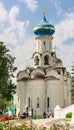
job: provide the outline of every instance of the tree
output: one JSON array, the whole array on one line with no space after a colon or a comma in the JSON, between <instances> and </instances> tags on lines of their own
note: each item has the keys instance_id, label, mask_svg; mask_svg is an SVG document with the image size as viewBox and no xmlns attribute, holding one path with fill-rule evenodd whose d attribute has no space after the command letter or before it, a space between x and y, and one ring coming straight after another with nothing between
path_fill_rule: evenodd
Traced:
<instances>
[{"instance_id":1,"label":"tree","mask_svg":"<svg viewBox=\"0 0 74 130\"><path fill-rule=\"evenodd\" d=\"M5 98L9 101L11 101L13 98L13 94L17 93L16 92L16 85L11 81L13 80L8 80L7 85L3 90L2 94L4 98Z\"/></svg>"},{"instance_id":2,"label":"tree","mask_svg":"<svg viewBox=\"0 0 74 130\"><path fill-rule=\"evenodd\" d=\"M72 73L71 80L72 78L71 82L72 80L71 84L72 83L71 96L71 101L73 105L74 103L74 66L72 66L71 72L72 70L71 75Z\"/></svg>"},{"instance_id":3,"label":"tree","mask_svg":"<svg viewBox=\"0 0 74 130\"><path fill-rule=\"evenodd\" d=\"M17 68L15 67L14 66L15 57L13 57L9 54L9 50L7 49L6 44L5 46L3 42L0 42L0 92L2 100L6 100L4 101L8 100L6 101L11 101L12 98L14 93L15 93L16 87L17 86L13 83L11 79L14 78L14 72L15 72Z\"/></svg>"}]
</instances>

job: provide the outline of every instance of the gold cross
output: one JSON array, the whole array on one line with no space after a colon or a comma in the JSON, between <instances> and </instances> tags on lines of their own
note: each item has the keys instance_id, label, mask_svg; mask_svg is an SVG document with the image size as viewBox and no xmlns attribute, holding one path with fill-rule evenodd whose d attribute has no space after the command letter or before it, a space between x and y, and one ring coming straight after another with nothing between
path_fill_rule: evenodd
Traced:
<instances>
[{"instance_id":1,"label":"gold cross","mask_svg":"<svg viewBox=\"0 0 74 130\"><path fill-rule=\"evenodd\" d=\"M42 12L44 16L46 12L46 7L47 5L48 4L44 3L42 5Z\"/></svg>"}]
</instances>

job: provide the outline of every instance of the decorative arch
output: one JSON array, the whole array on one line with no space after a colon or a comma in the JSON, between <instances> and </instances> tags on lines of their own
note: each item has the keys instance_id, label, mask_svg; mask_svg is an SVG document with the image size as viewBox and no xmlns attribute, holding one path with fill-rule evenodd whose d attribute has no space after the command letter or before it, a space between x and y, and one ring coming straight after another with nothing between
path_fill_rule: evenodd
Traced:
<instances>
[{"instance_id":1,"label":"decorative arch","mask_svg":"<svg viewBox=\"0 0 74 130\"><path fill-rule=\"evenodd\" d=\"M36 54L35 59L35 65L39 65L39 58Z\"/></svg>"}]
</instances>

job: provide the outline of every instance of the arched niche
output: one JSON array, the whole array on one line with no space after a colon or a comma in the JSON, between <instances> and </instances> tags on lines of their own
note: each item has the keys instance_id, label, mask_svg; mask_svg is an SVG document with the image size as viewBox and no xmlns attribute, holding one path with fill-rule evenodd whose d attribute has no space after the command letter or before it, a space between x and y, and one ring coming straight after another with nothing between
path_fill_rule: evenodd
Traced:
<instances>
[{"instance_id":1,"label":"arched niche","mask_svg":"<svg viewBox=\"0 0 74 130\"><path fill-rule=\"evenodd\" d=\"M49 57L50 56L46 55L44 57L44 65L49 65Z\"/></svg>"},{"instance_id":2,"label":"arched niche","mask_svg":"<svg viewBox=\"0 0 74 130\"><path fill-rule=\"evenodd\" d=\"M36 55L34 61L35 61L35 65L39 65L39 57L40 56Z\"/></svg>"}]
</instances>

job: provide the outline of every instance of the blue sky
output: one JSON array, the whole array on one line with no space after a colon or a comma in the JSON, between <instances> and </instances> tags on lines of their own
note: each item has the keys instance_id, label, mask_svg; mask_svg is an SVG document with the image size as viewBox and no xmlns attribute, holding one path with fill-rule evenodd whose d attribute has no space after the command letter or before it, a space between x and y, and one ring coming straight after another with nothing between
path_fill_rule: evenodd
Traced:
<instances>
[{"instance_id":1,"label":"blue sky","mask_svg":"<svg viewBox=\"0 0 74 130\"><path fill-rule=\"evenodd\" d=\"M18 67L18 71L26 68L25 67L25 66L29 66L33 64L32 60L31 58L33 53L36 49L35 36L33 32L33 27L35 27L40 21L42 17L42 13L43 7L42 5L46 4L46 17L49 22L50 23L54 25L56 30L55 31L53 42L53 46L56 45L57 47L56 53L57 53L58 58L61 58L65 67L67 67L68 70L71 70L71 65L73 65L74 57L74 0L50 0L44 1L46 0L0 0L0 41L1 41L5 42L6 46L10 49L10 53L17 58L16 59L15 65Z\"/></svg>"}]
</instances>

